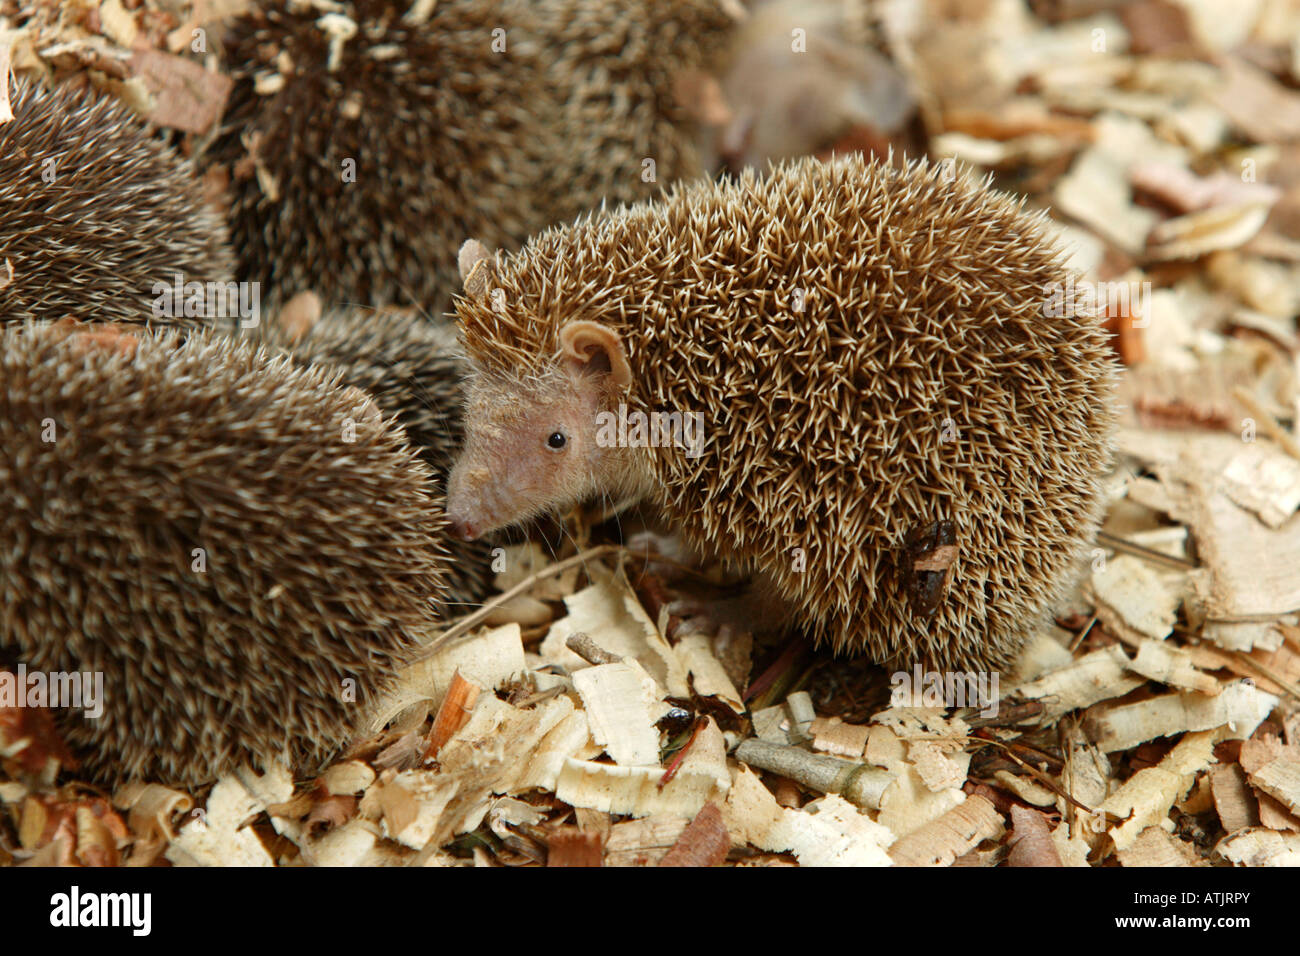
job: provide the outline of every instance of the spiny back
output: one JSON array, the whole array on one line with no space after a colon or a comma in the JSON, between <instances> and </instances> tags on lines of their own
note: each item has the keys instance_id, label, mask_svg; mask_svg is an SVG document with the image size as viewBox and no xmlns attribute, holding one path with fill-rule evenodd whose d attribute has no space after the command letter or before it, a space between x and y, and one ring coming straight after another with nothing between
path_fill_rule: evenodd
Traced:
<instances>
[{"instance_id":1,"label":"spiny back","mask_svg":"<svg viewBox=\"0 0 1300 956\"><path fill-rule=\"evenodd\" d=\"M458 302L469 357L482 368L509 375L532 375L557 359L559 325L574 318L601 322L620 334L632 372L631 408L703 413L708 445L701 459L674 449L650 449L662 506L683 517L682 533L703 546L725 550L769 573L815 635L844 648L870 649L879 660L926 660L940 665L1003 664L1067 583L1070 569L1095 530L1101 507L1098 479L1109 458L1113 366L1104 333L1090 315L1044 318L1047 287L1070 276L1040 224L1007 197L920 164L900 171L853 157L826 163L806 160L728 184L695 184L648 203L545 233L498 267L499 312L490 300ZM917 614L909 601L904 542L939 520L954 522L959 548L948 595L933 617Z\"/></svg>"}]
</instances>

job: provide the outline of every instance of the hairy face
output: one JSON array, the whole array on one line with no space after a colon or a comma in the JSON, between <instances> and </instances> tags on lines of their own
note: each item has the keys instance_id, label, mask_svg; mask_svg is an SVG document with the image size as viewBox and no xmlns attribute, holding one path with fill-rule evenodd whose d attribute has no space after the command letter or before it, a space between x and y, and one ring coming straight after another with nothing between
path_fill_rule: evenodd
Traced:
<instances>
[{"instance_id":1,"label":"hairy face","mask_svg":"<svg viewBox=\"0 0 1300 956\"><path fill-rule=\"evenodd\" d=\"M596 416L600 408L600 390L595 381L558 372L539 380L518 381L478 374L467 383L465 445L448 481L447 513L455 533L469 540L551 510L565 510L601 489L607 450L596 445Z\"/></svg>"}]
</instances>

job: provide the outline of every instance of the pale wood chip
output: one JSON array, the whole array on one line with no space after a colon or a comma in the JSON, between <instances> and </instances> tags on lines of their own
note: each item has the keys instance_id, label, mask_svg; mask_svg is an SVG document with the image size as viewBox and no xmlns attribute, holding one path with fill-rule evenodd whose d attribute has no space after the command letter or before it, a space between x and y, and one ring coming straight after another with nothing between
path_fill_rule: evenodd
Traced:
<instances>
[{"instance_id":1,"label":"pale wood chip","mask_svg":"<svg viewBox=\"0 0 1300 956\"><path fill-rule=\"evenodd\" d=\"M1239 865L1262 867L1300 867L1300 833L1282 833L1262 828L1248 828L1228 835L1216 846L1215 851L1226 860Z\"/></svg>"},{"instance_id":2,"label":"pale wood chip","mask_svg":"<svg viewBox=\"0 0 1300 956\"><path fill-rule=\"evenodd\" d=\"M1017 775L1005 770L998 770L993 778L1006 789L1029 804L1039 807L1055 807L1058 797L1054 792L1034 781L1030 778Z\"/></svg>"},{"instance_id":3,"label":"pale wood chip","mask_svg":"<svg viewBox=\"0 0 1300 956\"><path fill-rule=\"evenodd\" d=\"M634 867L657 866L680 837L690 822L690 818L678 815L653 815L645 818L619 823L612 826L605 844L604 866L612 867Z\"/></svg>"},{"instance_id":4,"label":"pale wood chip","mask_svg":"<svg viewBox=\"0 0 1300 956\"><path fill-rule=\"evenodd\" d=\"M1193 692L1164 695L1130 704L1095 708L1090 711L1085 723L1091 739L1105 752L1130 749L1145 741L1186 731L1203 731L1227 726L1234 737L1247 738L1278 703L1278 698L1262 691L1249 683L1238 681L1227 685L1219 695L1211 697Z\"/></svg>"},{"instance_id":5,"label":"pale wood chip","mask_svg":"<svg viewBox=\"0 0 1300 956\"><path fill-rule=\"evenodd\" d=\"M1130 555L1117 555L1104 563L1092 572L1091 585L1098 601L1116 613L1125 623L1138 632L1151 638L1161 639L1169 635L1172 631L1181 597L1178 589L1170 585L1157 569L1150 564Z\"/></svg>"},{"instance_id":6,"label":"pale wood chip","mask_svg":"<svg viewBox=\"0 0 1300 956\"><path fill-rule=\"evenodd\" d=\"M546 660L563 666L572 674L591 665L567 648L566 641L572 634L585 633L606 651L622 658L634 658L662 687L664 696L689 698L690 689L686 670L655 624L645 612L624 576L592 568L593 584L563 599L569 615L552 624L539 650Z\"/></svg>"},{"instance_id":7,"label":"pale wood chip","mask_svg":"<svg viewBox=\"0 0 1300 956\"><path fill-rule=\"evenodd\" d=\"M674 650L683 669L690 675L694 691L699 697L715 697L737 714L743 714L746 708L741 696L722 664L713 653L709 638L702 634L691 634L678 640Z\"/></svg>"},{"instance_id":8,"label":"pale wood chip","mask_svg":"<svg viewBox=\"0 0 1300 956\"><path fill-rule=\"evenodd\" d=\"M1187 734L1157 766L1145 768L1136 773L1100 805L1099 809L1122 822L1107 831L1117 851L1132 847L1143 830L1167 820L1171 807L1191 788L1197 776L1214 762L1214 744L1224 737L1223 728Z\"/></svg>"},{"instance_id":9,"label":"pale wood chip","mask_svg":"<svg viewBox=\"0 0 1300 956\"><path fill-rule=\"evenodd\" d=\"M573 674L574 687L582 699L593 739L621 766L657 766L659 761L660 734L655 725L671 708L661 699L659 686L634 659L588 667Z\"/></svg>"},{"instance_id":10,"label":"pale wood chip","mask_svg":"<svg viewBox=\"0 0 1300 956\"><path fill-rule=\"evenodd\" d=\"M1259 816L1256 802L1246 784L1246 773L1237 763L1213 768L1210 776L1211 786L1216 812L1225 831L1229 833L1259 824Z\"/></svg>"},{"instance_id":11,"label":"pale wood chip","mask_svg":"<svg viewBox=\"0 0 1300 956\"><path fill-rule=\"evenodd\" d=\"M1249 774L1249 782L1258 789L1278 800L1292 813L1300 812L1300 759L1284 755L1273 760Z\"/></svg>"},{"instance_id":12,"label":"pale wood chip","mask_svg":"<svg viewBox=\"0 0 1300 956\"><path fill-rule=\"evenodd\" d=\"M1118 645L1112 645L1077 658L1067 666L1018 688L1018 692L1027 699L1042 701L1045 709L1040 719L1041 723L1048 724L1072 710L1087 708L1101 701L1122 696L1142 684L1143 680L1129 672L1127 657Z\"/></svg>"},{"instance_id":13,"label":"pale wood chip","mask_svg":"<svg viewBox=\"0 0 1300 956\"><path fill-rule=\"evenodd\" d=\"M1151 826L1142 831L1130 846L1116 852L1120 862L1124 867L1179 867L1208 865L1184 842L1173 837L1159 826Z\"/></svg>"},{"instance_id":14,"label":"pale wood chip","mask_svg":"<svg viewBox=\"0 0 1300 956\"><path fill-rule=\"evenodd\" d=\"M925 826L899 839L890 847L889 855L897 866L950 866L957 857L973 849L985 839L998 839L1004 831L1004 822L991 802L976 794Z\"/></svg>"},{"instance_id":15,"label":"pale wood chip","mask_svg":"<svg viewBox=\"0 0 1300 956\"><path fill-rule=\"evenodd\" d=\"M819 718L813 721L811 728L813 736L812 746L814 750L858 760L864 754L871 728L867 725L858 725L846 724L839 717Z\"/></svg>"},{"instance_id":16,"label":"pale wood chip","mask_svg":"<svg viewBox=\"0 0 1300 956\"><path fill-rule=\"evenodd\" d=\"M1137 656L1128 664L1133 671L1149 679L1175 687L1198 692L1211 697L1221 692L1223 686L1218 679L1198 669L1195 665L1194 656L1184 649L1150 640L1144 640L1139 644Z\"/></svg>"}]
</instances>

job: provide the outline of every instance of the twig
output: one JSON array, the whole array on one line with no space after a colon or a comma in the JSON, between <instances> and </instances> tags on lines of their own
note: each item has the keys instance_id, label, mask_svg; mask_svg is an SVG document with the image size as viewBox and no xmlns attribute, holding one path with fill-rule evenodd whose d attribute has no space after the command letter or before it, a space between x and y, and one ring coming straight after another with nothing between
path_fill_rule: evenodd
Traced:
<instances>
[{"instance_id":1,"label":"twig","mask_svg":"<svg viewBox=\"0 0 1300 956\"><path fill-rule=\"evenodd\" d=\"M887 770L862 762L854 762L831 756L812 753L799 747L783 745L751 737L742 742L735 751L736 760L772 772L823 793L836 793L857 806L879 810L881 794L894 778Z\"/></svg>"},{"instance_id":2,"label":"twig","mask_svg":"<svg viewBox=\"0 0 1300 956\"><path fill-rule=\"evenodd\" d=\"M1011 746L1003 742L991 738L979 737L966 737L970 741L991 744L1002 748L1010 758L1043 785L1078 809L1091 814L1097 811L1080 802L1063 789L1061 785L1051 776L1027 763L1015 754Z\"/></svg>"},{"instance_id":3,"label":"twig","mask_svg":"<svg viewBox=\"0 0 1300 956\"><path fill-rule=\"evenodd\" d=\"M435 655L445 645L465 634L487 618L494 609L529 590L541 581L592 560L625 550L621 545L601 545L585 551L535 572L507 591L493 597L477 610L463 618L431 641L427 648L414 659L423 660Z\"/></svg>"},{"instance_id":4,"label":"twig","mask_svg":"<svg viewBox=\"0 0 1300 956\"><path fill-rule=\"evenodd\" d=\"M1260 430L1276 441L1289 456L1300 461L1300 446L1292 435L1283 428L1269 411L1241 384L1232 389L1232 394L1257 420Z\"/></svg>"},{"instance_id":5,"label":"twig","mask_svg":"<svg viewBox=\"0 0 1300 956\"><path fill-rule=\"evenodd\" d=\"M1180 558L1143 546L1101 530L1098 534L1098 542L1106 545L1114 550L1130 554L1153 563L1161 563L1181 569L1195 569L1200 565L1186 559Z\"/></svg>"},{"instance_id":6,"label":"twig","mask_svg":"<svg viewBox=\"0 0 1300 956\"><path fill-rule=\"evenodd\" d=\"M592 638L583 632L578 632L568 637L566 641L566 647L592 665L616 663L622 660L620 656L612 653L597 645Z\"/></svg>"},{"instance_id":7,"label":"twig","mask_svg":"<svg viewBox=\"0 0 1300 956\"><path fill-rule=\"evenodd\" d=\"M1098 621L1098 616L1094 613L1089 621L1082 631L1073 639L1068 649L1071 654L1075 652L1087 636Z\"/></svg>"}]
</instances>

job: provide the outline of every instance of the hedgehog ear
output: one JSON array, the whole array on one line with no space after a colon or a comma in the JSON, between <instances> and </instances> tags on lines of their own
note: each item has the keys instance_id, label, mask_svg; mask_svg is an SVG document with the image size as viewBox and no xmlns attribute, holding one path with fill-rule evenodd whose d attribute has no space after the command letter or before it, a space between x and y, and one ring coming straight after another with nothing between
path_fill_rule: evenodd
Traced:
<instances>
[{"instance_id":1,"label":"hedgehog ear","mask_svg":"<svg viewBox=\"0 0 1300 956\"><path fill-rule=\"evenodd\" d=\"M466 297L482 302L486 300L490 288L496 284L495 264L487 248L479 240L469 239L461 247L458 254L458 266Z\"/></svg>"},{"instance_id":2,"label":"hedgehog ear","mask_svg":"<svg viewBox=\"0 0 1300 956\"><path fill-rule=\"evenodd\" d=\"M565 362L569 369L577 375L608 373L614 385L620 388L626 388L631 382L631 372L620 337L615 331L607 326L589 321L570 321L560 329L559 336Z\"/></svg>"}]
</instances>

